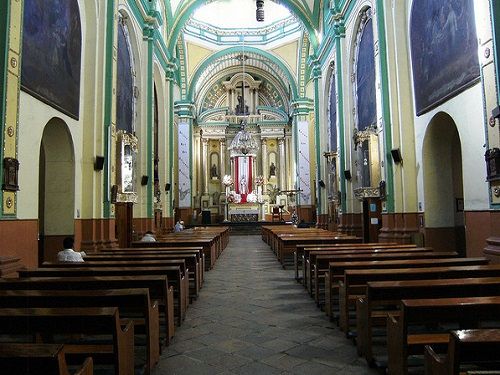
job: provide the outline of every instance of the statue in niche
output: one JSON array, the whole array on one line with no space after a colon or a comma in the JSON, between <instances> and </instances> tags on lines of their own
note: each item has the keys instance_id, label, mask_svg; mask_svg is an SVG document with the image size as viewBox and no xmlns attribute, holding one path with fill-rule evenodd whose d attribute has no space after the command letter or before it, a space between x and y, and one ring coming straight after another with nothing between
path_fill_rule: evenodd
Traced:
<instances>
[{"instance_id":1,"label":"statue in niche","mask_svg":"<svg viewBox=\"0 0 500 375\"><path fill-rule=\"evenodd\" d=\"M237 101L238 99L238 104L235 110L236 115L248 115L249 113L249 109L248 105L245 105L244 102L243 97L240 95L238 95Z\"/></svg>"},{"instance_id":2,"label":"statue in niche","mask_svg":"<svg viewBox=\"0 0 500 375\"><path fill-rule=\"evenodd\" d=\"M240 194L247 194L248 192L247 182L245 176L242 176L240 180Z\"/></svg>"},{"instance_id":3,"label":"statue in niche","mask_svg":"<svg viewBox=\"0 0 500 375\"><path fill-rule=\"evenodd\" d=\"M276 166L273 161L272 163L271 161L271 164L269 168L269 178L277 176L276 175Z\"/></svg>"},{"instance_id":4,"label":"statue in niche","mask_svg":"<svg viewBox=\"0 0 500 375\"><path fill-rule=\"evenodd\" d=\"M210 174L211 178L215 178L214 179L218 178L217 168L216 164L213 164L210 170Z\"/></svg>"}]
</instances>

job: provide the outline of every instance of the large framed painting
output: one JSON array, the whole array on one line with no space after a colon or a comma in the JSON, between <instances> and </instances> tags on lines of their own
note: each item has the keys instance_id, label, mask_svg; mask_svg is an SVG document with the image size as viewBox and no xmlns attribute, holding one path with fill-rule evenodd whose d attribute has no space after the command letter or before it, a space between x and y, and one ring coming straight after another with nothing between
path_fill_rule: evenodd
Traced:
<instances>
[{"instance_id":1,"label":"large framed painting","mask_svg":"<svg viewBox=\"0 0 500 375\"><path fill-rule=\"evenodd\" d=\"M473 0L414 0L411 13L410 28L411 50L416 111L418 116L422 114L453 97L478 81L480 76L480 71L478 55L478 45L476 31Z\"/></svg>"},{"instance_id":2,"label":"large framed painting","mask_svg":"<svg viewBox=\"0 0 500 375\"><path fill-rule=\"evenodd\" d=\"M374 43L373 24L371 17L371 10L369 9L362 15L362 19L358 33L356 68L356 84L355 88L357 116L357 130L363 130L376 125L376 99L375 80L376 76L375 71Z\"/></svg>"},{"instance_id":3,"label":"large framed painting","mask_svg":"<svg viewBox=\"0 0 500 375\"><path fill-rule=\"evenodd\" d=\"M117 128L132 134L134 130L133 122L134 114L134 79L132 73L133 69L133 65L128 28L122 17L120 19L118 30L117 75L117 93L116 114Z\"/></svg>"},{"instance_id":4,"label":"large framed painting","mask_svg":"<svg viewBox=\"0 0 500 375\"><path fill-rule=\"evenodd\" d=\"M21 86L24 91L77 120L79 116L81 54L82 36L78 0L24 0L24 12L21 77Z\"/></svg>"}]
</instances>

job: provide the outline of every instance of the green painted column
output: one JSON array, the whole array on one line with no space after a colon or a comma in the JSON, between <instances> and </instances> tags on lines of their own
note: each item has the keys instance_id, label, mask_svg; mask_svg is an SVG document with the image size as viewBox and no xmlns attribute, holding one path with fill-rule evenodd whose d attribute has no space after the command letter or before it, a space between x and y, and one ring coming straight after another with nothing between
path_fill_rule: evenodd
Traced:
<instances>
[{"instance_id":1,"label":"green painted column","mask_svg":"<svg viewBox=\"0 0 500 375\"><path fill-rule=\"evenodd\" d=\"M10 1L1 1L0 4L0 115L1 123L5 124L6 108L6 102L7 94L6 92L8 55L9 47L9 39L8 30L10 22L9 18L10 16ZM3 125L0 134L0 144L4 145L4 134L5 130ZM0 147L0 160L3 160L4 156L4 148ZM0 168L0 181L3 181L3 168ZM3 217L3 210L0 210L0 217ZM3 194L2 190L0 194ZM2 202L3 200L3 195L2 196Z\"/></svg>"},{"instance_id":2,"label":"green painted column","mask_svg":"<svg viewBox=\"0 0 500 375\"><path fill-rule=\"evenodd\" d=\"M116 91L117 35L116 28L117 24L116 19L117 16L115 0L108 0L106 10L106 33L105 46L106 55L105 59L104 108L104 127L103 131L104 147L104 153L111 162L105 163L103 173L103 195L104 199L103 206L103 218L111 218L110 188L112 184L112 172L109 168L112 162L114 144L113 142L115 130L116 112Z\"/></svg>"},{"instance_id":3,"label":"green painted column","mask_svg":"<svg viewBox=\"0 0 500 375\"><path fill-rule=\"evenodd\" d=\"M315 185L316 192L317 204L316 206L317 218L319 218L319 214L324 214L324 207L322 199L321 188L318 182L322 179L321 156L320 127L319 109L320 107L320 87L319 87L322 71L318 61L313 68L314 91L315 95L314 100L315 122L315 140L316 174L316 187Z\"/></svg>"},{"instance_id":4,"label":"green painted column","mask_svg":"<svg viewBox=\"0 0 500 375\"><path fill-rule=\"evenodd\" d=\"M11 158L14 164L18 161L17 148L19 109L19 97L21 77L21 52L22 36L23 14L23 2L15 0L2 0L0 6L0 79L1 83L0 92L0 117L1 123L0 142L0 160L3 162L5 158ZM17 191L12 187L1 190L1 200L0 217L9 218L15 218L17 214ZM0 169L0 180L3 184L3 166Z\"/></svg>"},{"instance_id":5,"label":"green painted column","mask_svg":"<svg viewBox=\"0 0 500 375\"><path fill-rule=\"evenodd\" d=\"M341 202L341 208L343 213L346 213L347 208L346 199L347 193L346 180L343 172L346 166L345 164L346 160L345 155L346 146L345 141L344 103L343 82L342 47L342 39L345 38L345 27L343 21L341 20L334 25L335 37L335 64L336 72L335 76L337 85L336 89L338 98L337 107L338 126L340 143L339 141L340 155L339 167L340 184L339 188L342 197Z\"/></svg>"},{"instance_id":6,"label":"green painted column","mask_svg":"<svg viewBox=\"0 0 500 375\"><path fill-rule=\"evenodd\" d=\"M154 179L154 150L153 143L154 121L153 117L154 101L154 88L153 65L154 32L154 28L147 26L143 30L143 38L147 43L147 93L146 97L147 105L146 121L147 143L147 148L146 152L147 158L147 174L149 177L147 187L147 218L153 218L153 201Z\"/></svg>"},{"instance_id":7,"label":"green painted column","mask_svg":"<svg viewBox=\"0 0 500 375\"><path fill-rule=\"evenodd\" d=\"M394 174L391 154L390 152L392 148L392 128L390 106L389 79L388 78L388 65L387 50L384 5L383 0L377 0L377 25L379 40L380 75L381 76L382 106L384 126L384 136L385 148L384 161L386 172L386 190L387 194L386 203L386 208L389 213L394 212Z\"/></svg>"},{"instance_id":8,"label":"green painted column","mask_svg":"<svg viewBox=\"0 0 500 375\"><path fill-rule=\"evenodd\" d=\"M173 182L174 178L173 174L174 166L174 104L173 90L174 86L174 78L175 76L173 68L166 71L166 79L168 83L169 87L168 103L169 119L168 125L169 149L169 163L168 168L169 182L171 186L169 194L169 211L168 213L170 217L173 217L173 210L174 184Z\"/></svg>"}]
</instances>

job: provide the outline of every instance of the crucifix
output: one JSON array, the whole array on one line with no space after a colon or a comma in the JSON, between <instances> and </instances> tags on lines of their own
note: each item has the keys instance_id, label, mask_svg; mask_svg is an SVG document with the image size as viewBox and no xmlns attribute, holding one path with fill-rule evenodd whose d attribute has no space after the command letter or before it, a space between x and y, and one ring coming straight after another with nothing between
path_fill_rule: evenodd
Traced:
<instances>
[{"instance_id":1,"label":"crucifix","mask_svg":"<svg viewBox=\"0 0 500 375\"><path fill-rule=\"evenodd\" d=\"M245 81L243 79L240 86L237 85L236 88L237 89L241 88L241 95L238 95L237 100L238 98L238 104L235 109L236 116L237 115L249 115L249 110L247 105L245 105L245 88L249 88L250 86L245 85Z\"/></svg>"}]
</instances>

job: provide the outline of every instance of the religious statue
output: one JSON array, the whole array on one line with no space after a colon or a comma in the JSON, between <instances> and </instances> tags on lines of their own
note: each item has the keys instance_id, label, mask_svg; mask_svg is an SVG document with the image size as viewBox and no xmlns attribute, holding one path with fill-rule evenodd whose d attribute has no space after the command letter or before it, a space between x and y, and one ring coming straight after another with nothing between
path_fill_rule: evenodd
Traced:
<instances>
[{"instance_id":1,"label":"religious statue","mask_svg":"<svg viewBox=\"0 0 500 375\"><path fill-rule=\"evenodd\" d=\"M273 161L272 163L271 161L271 164L269 168L269 178L273 177L271 176L276 176L276 166Z\"/></svg>"},{"instance_id":2,"label":"religious statue","mask_svg":"<svg viewBox=\"0 0 500 375\"><path fill-rule=\"evenodd\" d=\"M210 173L211 178L218 178L217 169L217 167L214 163L211 168Z\"/></svg>"},{"instance_id":3,"label":"religious statue","mask_svg":"<svg viewBox=\"0 0 500 375\"><path fill-rule=\"evenodd\" d=\"M242 176L240 180L240 194L247 194L248 192L247 182L245 176Z\"/></svg>"},{"instance_id":4,"label":"religious statue","mask_svg":"<svg viewBox=\"0 0 500 375\"><path fill-rule=\"evenodd\" d=\"M248 115L249 113L248 106L244 104L244 100L242 96L240 95L238 95L237 100L238 100L238 104L235 110L237 116L238 115Z\"/></svg>"}]
</instances>

